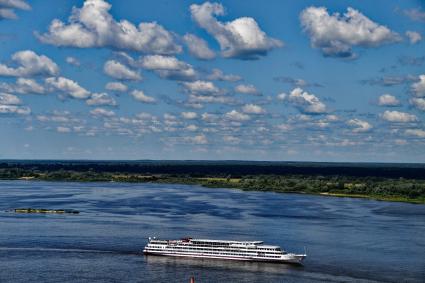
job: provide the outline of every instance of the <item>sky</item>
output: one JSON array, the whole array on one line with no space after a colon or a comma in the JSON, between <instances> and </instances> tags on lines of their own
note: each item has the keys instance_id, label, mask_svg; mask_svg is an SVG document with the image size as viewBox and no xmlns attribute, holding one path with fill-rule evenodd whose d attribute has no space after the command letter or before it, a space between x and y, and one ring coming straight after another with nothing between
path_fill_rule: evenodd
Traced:
<instances>
[{"instance_id":1,"label":"sky","mask_svg":"<svg viewBox=\"0 0 425 283\"><path fill-rule=\"evenodd\" d=\"M386 0L364 1L291 1L271 0L260 3L252 0L230 0L219 2L190 1L94 0L0 0L0 159L105 159L109 160L162 159L320 161L375 162L425 162L425 1L415 0L398 1Z\"/></svg>"}]
</instances>

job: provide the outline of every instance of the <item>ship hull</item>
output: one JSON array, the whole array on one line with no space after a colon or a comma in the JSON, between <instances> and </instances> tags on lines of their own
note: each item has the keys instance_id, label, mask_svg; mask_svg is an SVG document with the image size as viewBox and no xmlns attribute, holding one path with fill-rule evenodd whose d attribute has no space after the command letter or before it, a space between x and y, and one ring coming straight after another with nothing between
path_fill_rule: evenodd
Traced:
<instances>
[{"instance_id":1,"label":"ship hull","mask_svg":"<svg viewBox=\"0 0 425 283\"><path fill-rule=\"evenodd\" d=\"M147 255L162 256L178 257L193 258L201 258L221 260L247 261L252 262L268 262L279 263L294 264L301 265L302 261L305 257L305 255L295 255L291 258L271 259L260 258L254 257L243 257L225 256L204 254L186 253L183 254L177 253L160 252L148 251L143 250L143 254Z\"/></svg>"}]
</instances>

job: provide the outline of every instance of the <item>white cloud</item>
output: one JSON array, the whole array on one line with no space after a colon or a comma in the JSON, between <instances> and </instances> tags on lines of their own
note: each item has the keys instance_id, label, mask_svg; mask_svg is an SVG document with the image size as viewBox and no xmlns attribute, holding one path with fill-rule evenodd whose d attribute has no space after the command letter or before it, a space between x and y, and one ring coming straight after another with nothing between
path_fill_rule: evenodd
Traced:
<instances>
[{"instance_id":1,"label":"white cloud","mask_svg":"<svg viewBox=\"0 0 425 283\"><path fill-rule=\"evenodd\" d=\"M45 88L34 80L33 79L19 78L18 77L16 84L16 92L25 94L28 93L44 94L45 92Z\"/></svg>"},{"instance_id":2,"label":"white cloud","mask_svg":"<svg viewBox=\"0 0 425 283\"><path fill-rule=\"evenodd\" d=\"M0 105L19 105L22 103L20 99L16 96L11 94L5 93L0 93Z\"/></svg>"},{"instance_id":3,"label":"white cloud","mask_svg":"<svg viewBox=\"0 0 425 283\"><path fill-rule=\"evenodd\" d=\"M58 126L56 129L57 132L60 133L70 133L71 131L72 130L68 127Z\"/></svg>"},{"instance_id":4,"label":"white cloud","mask_svg":"<svg viewBox=\"0 0 425 283\"><path fill-rule=\"evenodd\" d=\"M413 31L406 31L405 34L411 44L415 44L421 41L422 39L422 37L420 33Z\"/></svg>"},{"instance_id":5,"label":"white cloud","mask_svg":"<svg viewBox=\"0 0 425 283\"><path fill-rule=\"evenodd\" d=\"M381 115L382 119L383 119L390 122L401 123L415 122L419 120L418 119L415 115L403 112L395 111L386 111Z\"/></svg>"},{"instance_id":6,"label":"white cloud","mask_svg":"<svg viewBox=\"0 0 425 283\"><path fill-rule=\"evenodd\" d=\"M43 55L38 55L34 52L30 50L25 50L17 52L12 55L12 61L16 63L17 67L10 67L4 64L0 64L0 76L28 77L33 76L51 76L59 74L59 67L49 58Z\"/></svg>"},{"instance_id":7,"label":"white cloud","mask_svg":"<svg viewBox=\"0 0 425 283\"><path fill-rule=\"evenodd\" d=\"M173 34L166 30L160 25L154 22L150 23L141 23L137 26L126 20L116 21L109 12L111 5L103 0L86 0L81 8L74 7L70 16L67 24L55 18L51 23L47 33L43 34L35 33L41 42L58 46L68 46L81 48L100 47L108 47L114 49L122 49L146 53L165 54L181 53L182 48L174 42L174 38Z\"/></svg>"},{"instance_id":8,"label":"white cloud","mask_svg":"<svg viewBox=\"0 0 425 283\"><path fill-rule=\"evenodd\" d=\"M419 81L415 83L412 84L411 89L417 97L421 97L425 96L425 74L419 76Z\"/></svg>"},{"instance_id":9,"label":"white cloud","mask_svg":"<svg viewBox=\"0 0 425 283\"><path fill-rule=\"evenodd\" d=\"M52 77L45 80L46 84L50 91L58 91L73 98L80 99L85 99L89 97L91 93L82 87L76 82L72 80L62 77Z\"/></svg>"},{"instance_id":10,"label":"white cloud","mask_svg":"<svg viewBox=\"0 0 425 283\"><path fill-rule=\"evenodd\" d=\"M404 10L404 14L408 16L411 20L422 22L425 22L425 12L424 12L419 9L415 8L414 9L410 9Z\"/></svg>"},{"instance_id":11,"label":"white cloud","mask_svg":"<svg viewBox=\"0 0 425 283\"><path fill-rule=\"evenodd\" d=\"M184 119L193 119L197 118L197 113L195 112L182 112L181 115Z\"/></svg>"},{"instance_id":12,"label":"white cloud","mask_svg":"<svg viewBox=\"0 0 425 283\"><path fill-rule=\"evenodd\" d=\"M240 76L231 74L226 75L220 69L214 68L211 73L207 77L208 80L212 80L225 81L234 82L242 80L242 79Z\"/></svg>"},{"instance_id":13,"label":"white cloud","mask_svg":"<svg viewBox=\"0 0 425 283\"><path fill-rule=\"evenodd\" d=\"M287 99L291 103L296 107L302 112L306 114L320 114L325 113L327 112L326 105L320 101L320 99L313 94L309 94L308 92L304 91L300 88L296 88L291 91L291 92Z\"/></svg>"},{"instance_id":14,"label":"white cloud","mask_svg":"<svg viewBox=\"0 0 425 283\"><path fill-rule=\"evenodd\" d=\"M106 93L93 93L89 99L87 100L86 101L87 105L94 106L99 106L103 105L108 106L116 106L117 104L116 100L112 97L110 96Z\"/></svg>"},{"instance_id":15,"label":"white cloud","mask_svg":"<svg viewBox=\"0 0 425 283\"><path fill-rule=\"evenodd\" d=\"M215 95L220 93L220 89L211 82L209 81L204 81L196 80L198 81L190 82L184 82L183 85L187 91L193 94L202 95Z\"/></svg>"},{"instance_id":16,"label":"white cloud","mask_svg":"<svg viewBox=\"0 0 425 283\"><path fill-rule=\"evenodd\" d=\"M125 65L117 61L113 60L108 60L104 65L104 72L111 77L120 80L141 80L141 76L135 71L131 69Z\"/></svg>"},{"instance_id":17,"label":"white cloud","mask_svg":"<svg viewBox=\"0 0 425 283\"><path fill-rule=\"evenodd\" d=\"M250 84L239 84L234 88L235 92L243 94L256 95L261 95L261 92L256 89L256 87Z\"/></svg>"},{"instance_id":18,"label":"white cloud","mask_svg":"<svg viewBox=\"0 0 425 283\"><path fill-rule=\"evenodd\" d=\"M91 115L99 117L110 117L115 116L115 114L112 110L108 110L101 108L96 108L90 111L90 113Z\"/></svg>"},{"instance_id":19,"label":"white cloud","mask_svg":"<svg viewBox=\"0 0 425 283\"><path fill-rule=\"evenodd\" d=\"M277 99L281 101L283 101L287 98L287 94L285 93L280 93L277 95Z\"/></svg>"},{"instance_id":20,"label":"white cloud","mask_svg":"<svg viewBox=\"0 0 425 283\"><path fill-rule=\"evenodd\" d=\"M185 130L192 132L199 130L197 129L199 128L195 125L191 124L192 125L187 125L189 126L185 127Z\"/></svg>"},{"instance_id":21,"label":"white cloud","mask_svg":"<svg viewBox=\"0 0 425 283\"><path fill-rule=\"evenodd\" d=\"M71 65L76 66L77 66L77 67L81 65L80 61L74 57L70 56L69 55L66 59L66 62Z\"/></svg>"},{"instance_id":22,"label":"white cloud","mask_svg":"<svg viewBox=\"0 0 425 283\"><path fill-rule=\"evenodd\" d=\"M223 141L227 143L234 144L239 144L241 141L241 139L237 137L228 135L224 136L223 137Z\"/></svg>"},{"instance_id":23,"label":"white cloud","mask_svg":"<svg viewBox=\"0 0 425 283\"><path fill-rule=\"evenodd\" d=\"M156 102L155 98L145 95L143 91L141 90L133 90L131 93L132 96L138 101L145 103L154 103Z\"/></svg>"},{"instance_id":24,"label":"white cloud","mask_svg":"<svg viewBox=\"0 0 425 283\"><path fill-rule=\"evenodd\" d=\"M425 111L425 98L411 98L410 101L410 103L418 109L424 111Z\"/></svg>"},{"instance_id":25,"label":"white cloud","mask_svg":"<svg viewBox=\"0 0 425 283\"><path fill-rule=\"evenodd\" d=\"M30 10L32 8L31 7L26 1L22 0L0 0L0 20L5 19L17 19L14 9L26 10Z\"/></svg>"},{"instance_id":26,"label":"white cloud","mask_svg":"<svg viewBox=\"0 0 425 283\"><path fill-rule=\"evenodd\" d=\"M207 42L204 40L192 34L186 34L183 38L183 39L187 46L189 50L189 53L196 58L203 60L210 60L215 58L215 53L208 46Z\"/></svg>"},{"instance_id":27,"label":"white cloud","mask_svg":"<svg viewBox=\"0 0 425 283\"><path fill-rule=\"evenodd\" d=\"M239 111L233 110L225 114L225 116L228 120L240 122L250 120L250 116L246 114L238 112Z\"/></svg>"},{"instance_id":28,"label":"white cloud","mask_svg":"<svg viewBox=\"0 0 425 283\"><path fill-rule=\"evenodd\" d=\"M190 137L186 138L186 140L192 143L197 144L208 144L208 140L206 136L202 134L201 135L193 136L195 137Z\"/></svg>"},{"instance_id":29,"label":"white cloud","mask_svg":"<svg viewBox=\"0 0 425 283\"><path fill-rule=\"evenodd\" d=\"M190 95L188 101L189 105L196 106L198 102L199 103L208 103L227 104L233 104L236 102L231 97L223 96L202 95ZM193 107L196 108L201 108L199 107Z\"/></svg>"},{"instance_id":30,"label":"white cloud","mask_svg":"<svg viewBox=\"0 0 425 283\"><path fill-rule=\"evenodd\" d=\"M288 131L292 129L292 126L288 124L284 123L282 124L280 124L276 126L276 128L282 131Z\"/></svg>"},{"instance_id":31,"label":"white cloud","mask_svg":"<svg viewBox=\"0 0 425 283\"><path fill-rule=\"evenodd\" d=\"M425 138L425 131L421 129L407 129L405 132L406 135L414 136L422 138Z\"/></svg>"},{"instance_id":32,"label":"white cloud","mask_svg":"<svg viewBox=\"0 0 425 283\"><path fill-rule=\"evenodd\" d=\"M358 119L352 119L348 121L347 120L347 125L354 127L352 131L355 133L362 132L366 132L370 131L373 127L371 124L366 121Z\"/></svg>"},{"instance_id":33,"label":"white cloud","mask_svg":"<svg viewBox=\"0 0 425 283\"><path fill-rule=\"evenodd\" d=\"M388 43L398 42L401 41L400 35L392 31L385 26L377 24L365 16L360 12L350 7L347 8L347 12L342 15L338 13L329 14L325 7L315 7L311 6L303 10L300 15L301 24L304 30L310 37L312 47L321 49L324 55L329 56L352 58L356 56L352 50L352 46L359 46L367 48L379 46Z\"/></svg>"},{"instance_id":34,"label":"white cloud","mask_svg":"<svg viewBox=\"0 0 425 283\"><path fill-rule=\"evenodd\" d=\"M9 115L15 115L13 114L22 115L28 115L31 113L31 109L29 107L23 106L23 107L15 105L6 105L0 104L0 114Z\"/></svg>"},{"instance_id":35,"label":"white cloud","mask_svg":"<svg viewBox=\"0 0 425 283\"><path fill-rule=\"evenodd\" d=\"M246 59L256 59L267 54L271 50L275 48L282 47L283 43L279 40L267 36L265 32L261 30L256 21L250 17L242 17L229 22L222 23L216 20L215 16L224 16L224 7L218 3L205 2L201 5L193 4L190 7L192 17L198 25L204 29L214 37L219 42L223 57L230 57Z\"/></svg>"},{"instance_id":36,"label":"white cloud","mask_svg":"<svg viewBox=\"0 0 425 283\"><path fill-rule=\"evenodd\" d=\"M162 78L170 79L175 80L191 80L195 79L197 75L196 72L190 64L183 62L172 56L154 55L148 55L140 59L140 65L145 69L154 71Z\"/></svg>"},{"instance_id":37,"label":"white cloud","mask_svg":"<svg viewBox=\"0 0 425 283\"><path fill-rule=\"evenodd\" d=\"M242 107L242 111L247 114L264 114L266 111L261 106L253 104L247 104Z\"/></svg>"},{"instance_id":38,"label":"white cloud","mask_svg":"<svg viewBox=\"0 0 425 283\"><path fill-rule=\"evenodd\" d=\"M23 78L18 78L15 84L4 83L0 83L0 89L6 92L16 93L23 94L44 94L45 92L45 88L34 80L33 79Z\"/></svg>"},{"instance_id":39,"label":"white cloud","mask_svg":"<svg viewBox=\"0 0 425 283\"><path fill-rule=\"evenodd\" d=\"M110 82L106 84L105 89L112 91L121 92L126 92L128 89L127 85L124 84L120 82Z\"/></svg>"},{"instance_id":40,"label":"white cloud","mask_svg":"<svg viewBox=\"0 0 425 283\"><path fill-rule=\"evenodd\" d=\"M378 100L378 105L381 106L388 106L392 107L396 106L400 106L401 103L400 102L396 97L389 94L384 94L380 96Z\"/></svg>"}]
</instances>

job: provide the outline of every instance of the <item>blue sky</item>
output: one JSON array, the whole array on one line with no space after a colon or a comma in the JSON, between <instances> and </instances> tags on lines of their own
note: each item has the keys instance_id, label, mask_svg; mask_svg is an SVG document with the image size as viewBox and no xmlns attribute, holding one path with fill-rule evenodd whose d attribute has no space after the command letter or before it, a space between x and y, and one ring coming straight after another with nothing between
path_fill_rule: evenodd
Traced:
<instances>
[{"instance_id":1,"label":"blue sky","mask_svg":"<svg viewBox=\"0 0 425 283\"><path fill-rule=\"evenodd\" d=\"M425 42L425 5L423 1L270 1L260 5L255 1L232 1L214 2L192 1L89 0L85 1L45 0L0 0L0 158L37 159L211 159L418 162L425 162Z\"/></svg>"}]
</instances>

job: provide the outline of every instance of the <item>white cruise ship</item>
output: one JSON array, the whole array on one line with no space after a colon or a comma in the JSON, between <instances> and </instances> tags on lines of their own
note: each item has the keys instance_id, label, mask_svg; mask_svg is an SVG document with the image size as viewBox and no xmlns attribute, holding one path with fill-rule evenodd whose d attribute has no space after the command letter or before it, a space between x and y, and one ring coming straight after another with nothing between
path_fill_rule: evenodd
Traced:
<instances>
[{"instance_id":1,"label":"white cruise ship","mask_svg":"<svg viewBox=\"0 0 425 283\"><path fill-rule=\"evenodd\" d=\"M178 240L163 240L150 237L148 242L143 251L144 254L180 257L187 257L206 258L251 261L259 261L274 262L293 263L300 264L307 254L301 254L287 253L278 246L268 245L264 245L262 241L239 241L219 240L186 238Z\"/></svg>"}]
</instances>

